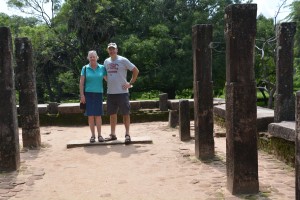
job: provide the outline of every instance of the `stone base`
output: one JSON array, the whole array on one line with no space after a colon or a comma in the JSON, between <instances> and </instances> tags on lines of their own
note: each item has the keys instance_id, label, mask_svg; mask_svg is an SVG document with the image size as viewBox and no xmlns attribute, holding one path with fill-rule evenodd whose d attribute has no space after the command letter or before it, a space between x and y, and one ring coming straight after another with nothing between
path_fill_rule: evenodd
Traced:
<instances>
[{"instance_id":1,"label":"stone base","mask_svg":"<svg viewBox=\"0 0 300 200\"><path fill-rule=\"evenodd\" d=\"M282 121L284 122L274 123L269 124L268 128L268 132L270 135L275 137L284 139L290 141L295 142L295 136L296 138L295 129L295 121Z\"/></svg>"},{"instance_id":2,"label":"stone base","mask_svg":"<svg viewBox=\"0 0 300 200\"><path fill-rule=\"evenodd\" d=\"M40 129L39 127L37 128L32 128L30 129L22 128L22 135L23 147L30 148L37 148L41 147L41 140Z\"/></svg>"},{"instance_id":3,"label":"stone base","mask_svg":"<svg viewBox=\"0 0 300 200\"><path fill-rule=\"evenodd\" d=\"M92 143L90 143L88 139L86 140L73 140L67 143L67 148L84 147L91 146L95 146L112 145L125 144L125 138L118 138L117 140L102 142L98 142L96 137L96 142ZM147 136L142 136L140 137L131 137L131 144L149 144L153 143L151 138Z\"/></svg>"}]
</instances>

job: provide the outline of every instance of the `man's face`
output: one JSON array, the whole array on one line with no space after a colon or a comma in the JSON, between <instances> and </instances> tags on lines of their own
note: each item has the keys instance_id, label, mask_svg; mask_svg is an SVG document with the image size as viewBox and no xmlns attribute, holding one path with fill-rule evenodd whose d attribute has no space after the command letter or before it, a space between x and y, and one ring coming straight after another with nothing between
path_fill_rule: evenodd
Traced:
<instances>
[{"instance_id":1,"label":"man's face","mask_svg":"<svg viewBox=\"0 0 300 200\"><path fill-rule=\"evenodd\" d=\"M115 57L117 55L118 49L111 47L110 46L107 50L109 55L111 56L109 57Z\"/></svg>"}]
</instances>

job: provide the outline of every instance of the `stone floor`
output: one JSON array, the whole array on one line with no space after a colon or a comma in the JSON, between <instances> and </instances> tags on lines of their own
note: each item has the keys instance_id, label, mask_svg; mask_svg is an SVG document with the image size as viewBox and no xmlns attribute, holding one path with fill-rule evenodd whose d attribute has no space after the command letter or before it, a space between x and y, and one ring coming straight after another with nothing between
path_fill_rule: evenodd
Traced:
<instances>
[{"instance_id":1,"label":"stone floor","mask_svg":"<svg viewBox=\"0 0 300 200\"><path fill-rule=\"evenodd\" d=\"M200 161L194 157L194 140L183 142L179 141L178 134L178 129L169 128L166 121L149 123L133 124L131 128L133 134L137 136L150 136L154 144L133 144L128 146L122 145L86 147L67 149L66 145L69 140L85 138L89 139L87 133L88 127L41 127L43 146L42 150L30 150L22 149L21 156L22 163L18 171L10 173L0 173L0 200L14 200L18 199L27 200L42 200L107 199L147 199L164 199L168 200L193 199L224 199L228 200L241 199L253 199L276 200L295 199L295 170L291 167L273 157L273 156L259 150L259 194L231 195L226 187L226 139L222 137L215 137L215 147L216 157L211 161ZM225 132L222 128L215 126L215 133ZM103 126L103 132L107 134L110 126ZM123 131L123 127L119 126L118 130Z\"/></svg>"}]
</instances>

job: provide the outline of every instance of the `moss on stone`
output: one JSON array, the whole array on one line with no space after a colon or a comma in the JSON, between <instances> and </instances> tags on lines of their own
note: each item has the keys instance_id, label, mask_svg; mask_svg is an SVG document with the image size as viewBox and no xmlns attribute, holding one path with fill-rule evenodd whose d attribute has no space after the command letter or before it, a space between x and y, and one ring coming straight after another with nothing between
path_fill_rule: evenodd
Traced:
<instances>
[{"instance_id":1,"label":"moss on stone","mask_svg":"<svg viewBox=\"0 0 300 200\"><path fill-rule=\"evenodd\" d=\"M267 138L265 137L259 137L258 144L258 148L263 150L271 154L277 156L275 157L281 160L287 164L293 167L295 166L295 143L290 141L285 140L280 138L272 137Z\"/></svg>"},{"instance_id":2,"label":"moss on stone","mask_svg":"<svg viewBox=\"0 0 300 200\"><path fill-rule=\"evenodd\" d=\"M217 125L222 127L225 128L225 119L216 115L214 115L214 123L217 124Z\"/></svg>"}]
</instances>

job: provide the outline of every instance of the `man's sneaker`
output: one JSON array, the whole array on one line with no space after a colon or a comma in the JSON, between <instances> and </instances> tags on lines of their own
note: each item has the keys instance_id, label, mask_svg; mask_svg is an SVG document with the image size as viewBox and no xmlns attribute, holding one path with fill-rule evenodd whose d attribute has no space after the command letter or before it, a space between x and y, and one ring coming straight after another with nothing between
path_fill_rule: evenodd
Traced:
<instances>
[{"instance_id":1,"label":"man's sneaker","mask_svg":"<svg viewBox=\"0 0 300 200\"><path fill-rule=\"evenodd\" d=\"M130 135L126 134L125 137L125 144L130 144L131 143L131 139Z\"/></svg>"},{"instance_id":2,"label":"man's sneaker","mask_svg":"<svg viewBox=\"0 0 300 200\"><path fill-rule=\"evenodd\" d=\"M117 138L115 134L110 134L108 138L105 138L105 141L108 141L117 140Z\"/></svg>"}]
</instances>

